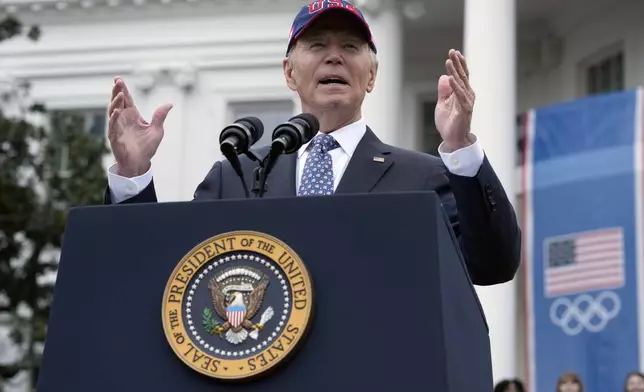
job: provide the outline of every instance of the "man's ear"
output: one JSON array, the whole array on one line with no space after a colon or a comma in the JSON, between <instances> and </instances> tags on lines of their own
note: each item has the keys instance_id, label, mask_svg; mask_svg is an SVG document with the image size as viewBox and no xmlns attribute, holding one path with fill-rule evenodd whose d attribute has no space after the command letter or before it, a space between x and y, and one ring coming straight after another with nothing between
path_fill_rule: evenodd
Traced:
<instances>
[{"instance_id":1,"label":"man's ear","mask_svg":"<svg viewBox=\"0 0 644 392\"><path fill-rule=\"evenodd\" d=\"M374 62L370 68L369 79L367 85L367 92L370 93L372 92L375 86L375 82L378 70L378 63Z\"/></svg>"},{"instance_id":2,"label":"man's ear","mask_svg":"<svg viewBox=\"0 0 644 392\"><path fill-rule=\"evenodd\" d=\"M293 91L296 91L296 84L295 80L293 76L293 63L292 58L288 57L283 60L283 70L287 86Z\"/></svg>"}]
</instances>

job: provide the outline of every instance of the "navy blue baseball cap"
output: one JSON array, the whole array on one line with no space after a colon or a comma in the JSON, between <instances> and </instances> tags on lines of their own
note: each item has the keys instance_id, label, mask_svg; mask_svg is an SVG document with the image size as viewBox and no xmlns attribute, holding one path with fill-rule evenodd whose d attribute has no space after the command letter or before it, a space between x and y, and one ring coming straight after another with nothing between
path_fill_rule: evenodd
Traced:
<instances>
[{"instance_id":1,"label":"navy blue baseball cap","mask_svg":"<svg viewBox=\"0 0 644 392\"><path fill-rule=\"evenodd\" d=\"M294 19L289 35L287 49L286 53L288 54L294 43L302 34L314 21L318 17L328 11L333 10L341 10L349 13L354 16L358 23L362 28L368 43L375 54L377 52L370 28L363 14L356 6L345 0L319 0L313 1L303 6Z\"/></svg>"}]
</instances>

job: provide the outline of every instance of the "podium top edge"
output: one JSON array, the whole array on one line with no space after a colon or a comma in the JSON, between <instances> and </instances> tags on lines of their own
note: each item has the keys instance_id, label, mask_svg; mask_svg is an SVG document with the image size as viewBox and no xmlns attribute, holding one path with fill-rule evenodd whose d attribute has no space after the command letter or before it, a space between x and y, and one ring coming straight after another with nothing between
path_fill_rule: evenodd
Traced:
<instances>
[{"instance_id":1,"label":"podium top edge","mask_svg":"<svg viewBox=\"0 0 644 392\"><path fill-rule=\"evenodd\" d=\"M163 201L148 203L132 203L110 204L79 205L70 207L68 212L71 213L76 210L98 209L100 208L117 206L125 208L133 208L148 205L176 205L187 204L197 202L209 202L228 203L232 204L237 203L246 203L250 201L267 202L279 200L281 201L290 200L301 200L305 197L293 195L294 196L278 196L259 198L252 197L248 198L215 199L183 200ZM367 193L337 193L331 196L319 195L315 195L305 196L309 200L312 198L325 199L332 198L336 200L341 199L359 198L382 199L403 197L413 199L428 197L430 199L439 200L437 193L434 191L395 191L391 192Z\"/></svg>"}]
</instances>

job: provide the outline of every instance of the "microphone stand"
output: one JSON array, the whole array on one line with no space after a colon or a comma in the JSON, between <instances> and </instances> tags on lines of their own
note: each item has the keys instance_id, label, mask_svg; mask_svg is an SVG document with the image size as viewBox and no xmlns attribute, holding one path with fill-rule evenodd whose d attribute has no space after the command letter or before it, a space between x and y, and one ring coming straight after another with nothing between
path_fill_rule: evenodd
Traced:
<instances>
[{"instance_id":1,"label":"microphone stand","mask_svg":"<svg viewBox=\"0 0 644 392\"><path fill-rule=\"evenodd\" d=\"M253 192L257 198L262 198L267 190L267 178L275 165L278 159L282 154L284 150L284 145L280 143L271 144L271 146L268 154L263 161L256 160L260 163L254 172L254 179Z\"/></svg>"},{"instance_id":2,"label":"microphone stand","mask_svg":"<svg viewBox=\"0 0 644 392\"><path fill-rule=\"evenodd\" d=\"M264 176L264 170L263 162L259 161L257 166L254 170L254 174L252 191L256 198L262 197L266 189L265 181Z\"/></svg>"},{"instance_id":3,"label":"microphone stand","mask_svg":"<svg viewBox=\"0 0 644 392\"><path fill-rule=\"evenodd\" d=\"M226 144L222 151L225 156L229 161L234 170L237 174L240 179L244 192L246 198L250 198L249 190L245 180L243 172L239 158L234 148ZM254 154L249 150L243 154L253 161L258 163L258 168L255 169L255 177L253 183L253 187L252 191L257 195L257 189L256 191L257 183L257 175L258 169L263 169L263 162Z\"/></svg>"},{"instance_id":4,"label":"microphone stand","mask_svg":"<svg viewBox=\"0 0 644 392\"><path fill-rule=\"evenodd\" d=\"M230 144L225 143L221 145L221 150L224 155L228 160L241 181L244 192L246 198L250 198L248 187L244 178L243 172L240 161L235 148Z\"/></svg>"},{"instance_id":5,"label":"microphone stand","mask_svg":"<svg viewBox=\"0 0 644 392\"><path fill-rule=\"evenodd\" d=\"M265 178L263 181L264 176L264 172L265 168L264 163L267 159L261 160L250 151L246 154L252 161L257 162L257 166L253 172L253 185L251 191L255 196L255 198L259 197L260 192L262 196L265 191Z\"/></svg>"}]
</instances>

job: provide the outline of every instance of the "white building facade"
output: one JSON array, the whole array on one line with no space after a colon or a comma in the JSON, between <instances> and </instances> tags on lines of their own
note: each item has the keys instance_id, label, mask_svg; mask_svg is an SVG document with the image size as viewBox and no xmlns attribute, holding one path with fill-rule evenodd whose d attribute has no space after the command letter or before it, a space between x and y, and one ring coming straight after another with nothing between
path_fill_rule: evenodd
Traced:
<instances>
[{"instance_id":1,"label":"white building facade","mask_svg":"<svg viewBox=\"0 0 644 392\"><path fill-rule=\"evenodd\" d=\"M290 25L304 0L0 0L0 12L16 13L27 23L39 23L44 34L37 44L20 39L0 44L0 87L26 79L32 83L32 96L52 109L83 111L104 133L105 113L115 75L124 77L141 112L149 118L155 108L166 102L175 104L167 119L165 137L153 163L157 193L161 201L188 200L215 160L222 158L218 146L219 131L227 124L245 115L254 115L265 121L265 137L269 138L274 126L301 111L297 97L286 88L281 66ZM362 114L383 142L434 153L439 141L432 121L437 84L450 48L461 49L466 56L477 96L473 128L508 193L515 195L517 213L521 214L517 116L528 109L604 91L634 88L644 84L644 3L636 0L355 0L369 19L379 53L380 68L374 92L367 97ZM490 325L495 379L526 375L523 278L521 273L512 283L478 289Z\"/></svg>"}]
</instances>

